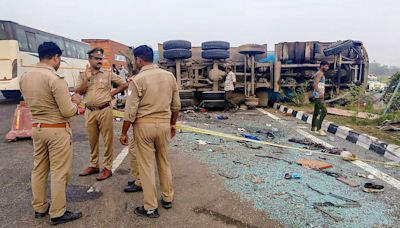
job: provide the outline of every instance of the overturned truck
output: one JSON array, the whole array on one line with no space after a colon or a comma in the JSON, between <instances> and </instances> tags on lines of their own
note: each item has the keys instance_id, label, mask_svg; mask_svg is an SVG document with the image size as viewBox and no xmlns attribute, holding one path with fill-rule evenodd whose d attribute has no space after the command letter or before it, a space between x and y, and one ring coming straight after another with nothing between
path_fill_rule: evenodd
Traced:
<instances>
[{"instance_id":1,"label":"overturned truck","mask_svg":"<svg viewBox=\"0 0 400 228\"><path fill-rule=\"evenodd\" d=\"M352 84L364 86L367 78L369 61L366 50L361 42L350 40L335 42L320 42L316 41L304 42L285 42L276 44L274 52L267 52L267 44L245 44L238 47L231 47L228 42L220 41L211 41L203 42L200 47L192 47L191 42L183 40L171 40L158 45L159 55L159 66L173 73L176 77L180 91L183 108L195 105L210 108L224 107L225 94L223 90L223 85L226 74L224 69L228 65L232 67L237 79L234 102L251 106L259 106L264 107L280 98L283 90L287 95L298 87L306 85L310 91L310 84L322 60L330 62L330 70L326 73L327 83L327 97L333 97L343 89L347 88Z\"/></svg>"}]
</instances>

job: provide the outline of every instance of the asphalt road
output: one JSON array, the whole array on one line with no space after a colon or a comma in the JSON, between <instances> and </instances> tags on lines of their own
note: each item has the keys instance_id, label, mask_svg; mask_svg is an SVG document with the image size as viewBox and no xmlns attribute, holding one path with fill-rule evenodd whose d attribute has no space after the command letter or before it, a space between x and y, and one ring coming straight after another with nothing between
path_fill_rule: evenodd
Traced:
<instances>
[{"instance_id":1,"label":"asphalt road","mask_svg":"<svg viewBox=\"0 0 400 228\"><path fill-rule=\"evenodd\" d=\"M84 118L80 116L72 119L73 139L74 150L72 179L67 191L68 209L74 211L82 211L84 217L79 220L58 227L191 227L280 227L279 223L269 219L267 214L263 211L255 209L250 201L242 200L239 194L228 191L224 186L222 177L212 174L207 165L200 162L194 157L184 152L187 148L171 146L170 157L173 169L174 187L176 196L173 209L167 210L160 208L159 210L161 217L157 219L149 219L137 217L133 212L134 207L142 205L142 193L124 193L123 189L130 178L129 155L125 158L112 177L97 186L95 176L79 177L78 173L88 165L89 154L87 136L84 126ZM30 175L32 167L32 158L33 148L31 140L19 140L15 142L6 142L4 138L11 126L13 113L17 102L0 99L0 156L0 170L1 174L0 183L0 227L49 227L49 216L42 219L34 219L31 203ZM115 121L114 158L124 149L118 141L121 123ZM86 193L94 184L98 192Z\"/></svg>"}]
</instances>

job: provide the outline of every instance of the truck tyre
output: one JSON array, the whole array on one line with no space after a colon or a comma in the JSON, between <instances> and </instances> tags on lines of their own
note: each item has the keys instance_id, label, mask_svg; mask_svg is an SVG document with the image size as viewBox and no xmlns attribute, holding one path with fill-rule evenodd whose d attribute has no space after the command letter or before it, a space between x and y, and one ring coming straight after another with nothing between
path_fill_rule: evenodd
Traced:
<instances>
[{"instance_id":1,"label":"truck tyre","mask_svg":"<svg viewBox=\"0 0 400 228\"><path fill-rule=\"evenodd\" d=\"M262 45L254 44L247 44L239 46L239 52L240 54L249 55L257 55L262 54L266 52L266 47Z\"/></svg>"},{"instance_id":2,"label":"truck tyre","mask_svg":"<svg viewBox=\"0 0 400 228\"><path fill-rule=\"evenodd\" d=\"M189 90L183 90L179 91L180 100L181 99L192 99L193 97L193 92Z\"/></svg>"},{"instance_id":3,"label":"truck tyre","mask_svg":"<svg viewBox=\"0 0 400 228\"><path fill-rule=\"evenodd\" d=\"M208 42L204 42L201 44L202 50L206 50L219 49L228 50L230 47L230 43L225 41L206 41Z\"/></svg>"},{"instance_id":4,"label":"truck tyre","mask_svg":"<svg viewBox=\"0 0 400 228\"><path fill-rule=\"evenodd\" d=\"M202 99L205 100L225 100L225 91L207 91L202 93Z\"/></svg>"},{"instance_id":5,"label":"truck tyre","mask_svg":"<svg viewBox=\"0 0 400 228\"><path fill-rule=\"evenodd\" d=\"M190 50L191 48L191 43L190 41L182 40L172 40L168 41L165 41L163 44L163 48L164 50L177 49L183 49Z\"/></svg>"},{"instance_id":6,"label":"truck tyre","mask_svg":"<svg viewBox=\"0 0 400 228\"><path fill-rule=\"evenodd\" d=\"M212 49L208 50L204 50L201 54L203 59L210 59L214 60L219 59L225 59L229 58L230 55L228 50L216 49Z\"/></svg>"},{"instance_id":7,"label":"truck tyre","mask_svg":"<svg viewBox=\"0 0 400 228\"><path fill-rule=\"evenodd\" d=\"M170 50L165 50L163 54L164 58L173 60L178 59L188 59L192 57L192 53L191 50L183 49L168 49Z\"/></svg>"},{"instance_id":8,"label":"truck tyre","mask_svg":"<svg viewBox=\"0 0 400 228\"><path fill-rule=\"evenodd\" d=\"M325 56L334 55L338 54L343 51L350 49L352 47L362 46L362 42L358 41L348 40L344 40L346 41L339 41L332 44L323 50Z\"/></svg>"},{"instance_id":9,"label":"truck tyre","mask_svg":"<svg viewBox=\"0 0 400 228\"><path fill-rule=\"evenodd\" d=\"M182 99L180 100L181 106L181 108L191 107L194 106L194 103L192 99Z\"/></svg>"},{"instance_id":10,"label":"truck tyre","mask_svg":"<svg viewBox=\"0 0 400 228\"><path fill-rule=\"evenodd\" d=\"M203 100L203 106L204 108L213 109L220 109L225 108L226 102L225 104L225 100Z\"/></svg>"}]
</instances>

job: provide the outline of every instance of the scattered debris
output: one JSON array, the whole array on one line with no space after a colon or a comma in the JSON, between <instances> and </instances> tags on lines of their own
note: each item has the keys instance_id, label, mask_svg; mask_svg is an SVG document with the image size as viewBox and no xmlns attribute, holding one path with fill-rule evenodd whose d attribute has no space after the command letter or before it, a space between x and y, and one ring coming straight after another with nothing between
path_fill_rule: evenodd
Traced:
<instances>
[{"instance_id":1,"label":"scattered debris","mask_svg":"<svg viewBox=\"0 0 400 228\"><path fill-rule=\"evenodd\" d=\"M355 174L359 177L361 177L369 179L375 179L375 178L372 174L360 173Z\"/></svg>"},{"instance_id":2,"label":"scattered debris","mask_svg":"<svg viewBox=\"0 0 400 228\"><path fill-rule=\"evenodd\" d=\"M183 112L185 113L183 114L192 114L192 115L197 117L198 116L197 112L196 114L194 110L188 110Z\"/></svg>"},{"instance_id":3,"label":"scattered debris","mask_svg":"<svg viewBox=\"0 0 400 228\"><path fill-rule=\"evenodd\" d=\"M262 149L263 147L259 145L254 145L248 142L244 141L236 141L239 143L243 145L248 148L253 149Z\"/></svg>"},{"instance_id":4,"label":"scattered debris","mask_svg":"<svg viewBox=\"0 0 400 228\"><path fill-rule=\"evenodd\" d=\"M214 148L212 152L216 152L214 153L220 152L224 152L224 149L221 147L217 147L215 148Z\"/></svg>"},{"instance_id":5,"label":"scattered debris","mask_svg":"<svg viewBox=\"0 0 400 228\"><path fill-rule=\"evenodd\" d=\"M251 135L242 133L240 134L242 137L246 137L245 138L259 141L261 140L256 136Z\"/></svg>"},{"instance_id":6,"label":"scattered debris","mask_svg":"<svg viewBox=\"0 0 400 228\"><path fill-rule=\"evenodd\" d=\"M206 141L201 140L197 140L197 148L195 149L200 150L202 150L206 148L208 144Z\"/></svg>"},{"instance_id":7,"label":"scattered debris","mask_svg":"<svg viewBox=\"0 0 400 228\"><path fill-rule=\"evenodd\" d=\"M374 193L383 192L384 190L384 186L382 185L380 185L372 183L365 183L363 187L363 191L369 193Z\"/></svg>"},{"instance_id":8,"label":"scattered debris","mask_svg":"<svg viewBox=\"0 0 400 228\"><path fill-rule=\"evenodd\" d=\"M245 166L250 167L250 164L244 163L240 161L235 161L237 160L233 161L231 161L235 164L240 164Z\"/></svg>"},{"instance_id":9,"label":"scattered debris","mask_svg":"<svg viewBox=\"0 0 400 228\"><path fill-rule=\"evenodd\" d=\"M235 179L239 177L239 176L238 174L234 175L229 174L223 171L223 170L219 170L217 171L219 175L224 177L228 179Z\"/></svg>"},{"instance_id":10,"label":"scattered debris","mask_svg":"<svg viewBox=\"0 0 400 228\"><path fill-rule=\"evenodd\" d=\"M312 160L302 159L301 160L297 160L296 163L305 167L312 169L316 169L321 170L325 169L332 168L332 166L331 164L316 160Z\"/></svg>"},{"instance_id":11,"label":"scattered debris","mask_svg":"<svg viewBox=\"0 0 400 228\"><path fill-rule=\"evenodd\" d=\"M270 130L259 130L255 132L261 134L266 134L267 136L267 138L271 139L275 138L275 132L277 131L273 131L272 129Z\"/></svg>"},{"instance_id":12,"label":"scattered debris","mask_svg":"<svg viewBox=\"0 0 400 228\"><path fill-rule=\"evenodd\" d=\"M327 112L330 114L342 116L351 117L355 116L358 118L374 120L379 118L379 115L370 113L360 112L356 112L348 110L344 110L336 108L327 108Z\"/></svg>"},{"instance_id":13,"label":"scattered debris","mask_svg":"<svg viewBox=\"0 0 400 228\"><path fill-rule=\"evenodd\" d=\"M263 155L257 154L254 156L264 158L268 158L278 160L287 162L289 164L293 164L293 162L291 161L286 160L281 158L273 157L275 156Z\"/></svg>"},{"instance_id":14,"label":"scattered debris","mask_svg":"<svg viewBox=\"0 0 400 228\"><path fill-rule=\"evenodd\" d=\"M352 187L357 187L360 185L352 181L345 176L341 174L335 172L329 171L321 170L319 171L327 175L331 176L335 178L339 181Z\"/></svg>"},{"instance_id":15,"label":"scattered debris","mask_svg":"<svg viewBox=\"0 0 400 228\"><path fill-rule=\"evenodd\" d=\"M308 184L307 183L307 187L316 192L323 195L327 195L326 194L319 190L313 187Z\"/></svg>"},{"instance_id":16,"label":"scattered debris","mask_svg":"<svg viewBox=\"0 0 400 228\"><path fill-rule=\"evenodd\" d=\"M394 121L389 120L385 120L383 123L378 126L377 125L378 129L388 131L400 131L400 120Z\"/></svg>"},{"instance_id":17,"label":"scattered debris","mask_svg":"<svg viewBox=\"0 0 400 228\"><path fill-rule=\"evenodd\" d=\"M264 179L261 177L253 175L251 181L254 183L252 184L257 184L264 183Z\"/></svg>"},{"instance_id":18,"label":"scattered debris","mask_svg":"<svg viewBox=\"0 0 400 228\"><path fill-rule=\"evenodd\" d=\"M307 153L304 155L311 156L314 154L312 152L308 152L310 153Z\"/></svg>"},{"instance_id":19,"label":"scattered debris","mask_svg":"<svg viewBox=\"0 0 400 228\"><path fill-rule=\"evenodd\" d=\"M300 179L301 178L300 174L296 173L291 173L293 174L287 173L285 173L284 178L287 179Z\"/></svg>"},{"instance_id":20,"label":"scattered debris","mask_svg":"<svg viewBox=\"0 0 400 228\"><path fill-rule=\"evenodd\" d=\"M342 151L340 154L340 156L343 160L348 161L353 161L357 159L356 155L355 155L350 152L346 151Z\"/></svg>"},{"instance_id":21,"label":"scattered debris","mask_svg":"<svg viewBox=\"0 0 400 228\"><path fill-rule=\"evenodd\" d=\"M334 222L339 222L343 220L343 218L337 216L332 214L325 210L320 206L316 205L314 205L314 209L315 208L320 211L324 214L328 216L334 220L336 221Z\"/></svg>"},{"instance_id":22,"label":"scattered debris","mask_svg":"<svg viewBox=\"0 0 400 228\"><path fill-rule=\"evenodd\" d=\"M218 120L226 120L230 118L228 116L220 115L215 115L215 118Z\"/></svg>"},{"instance_id":23,"label":"scattered debris","mask_svg":"<svg viewBox=\"0 0 400 228\"><path fill-rule=\"evenodd\" d=\"M289 193L285 191L283 192L279 192L272 195L273 198L277 198L276 197L288 194Z\"/></svg>"},{"instance_id":24,"label":"scattered debris","mask_svg":"<svg viewBox=\"0 0 400 228\"><path fill-rule=\"evenodd\" d=\"M344 201L347 202L347 206L350 207L361 207L361 205L357 202L359 201L354 200L341 196L338 195L333 193L329 193L328 195L330 196Z\"/></svg>"},{"instance_id":25,"label":"scattered debris","mask_svg":"<svg viewBox=\"0 0 400 228\"><path fill-rule=\"evenodd\" d=\"M341 177L337 177L336 179L341 182L348 185L349 186L353 187L357 187L360 186L360 185L352 181L346 177L344 176L339 176Z\"/></svg>"},{"instance_id":26,"label":"scattered debris","mask_svg":"<svg viewBox=\"0 0 400 228\"><path fill-rule=\"evenodd\" d=\"M301 144L309 146L316 148L321 149L322 152L333 154L339 154L343 151L346 149L335 148L337 147L332 148L328 148L323 145L319 143L316 143L311 140L306 138L302 139L294 138L292 138L287 141L291 142Z\"/></svg>"},{"instance_id":27,"label":"scattered debris","mask_svg":"<svg viewBox=\"0 0 400 228\"><path fill-rule=\"evenodd\" d=\"M242 133L247 132L246 129L242 128L238 128L237 130Z\"/></svg>"}]
</instances>

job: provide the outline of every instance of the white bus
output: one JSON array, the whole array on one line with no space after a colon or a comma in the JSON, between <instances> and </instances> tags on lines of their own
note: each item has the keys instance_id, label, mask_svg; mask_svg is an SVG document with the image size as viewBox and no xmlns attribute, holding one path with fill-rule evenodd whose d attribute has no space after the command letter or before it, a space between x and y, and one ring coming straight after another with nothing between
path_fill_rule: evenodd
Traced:
<instances>
[{"instance_id":1,"label":"white bus","mask_svg":"<svg viewBox=\"0 0 400 228\"><path fill-rule=\"evenodd\" d=\"M0 89L4 97L10 99L18 99L21 95L19 85L19 79L22 74L36 65L39 61L37 49L40 44L47 41L55 42L63 50L61 66L58 71L66 80L70 88L75 87L77 77L80 71L83 71L88 63L86 53L90 48L89 44L73 40L60 36L48 33L40 30L25 26L19 24L11 21L6 21L0 20Z\"/></svg>"}]
</instances>

